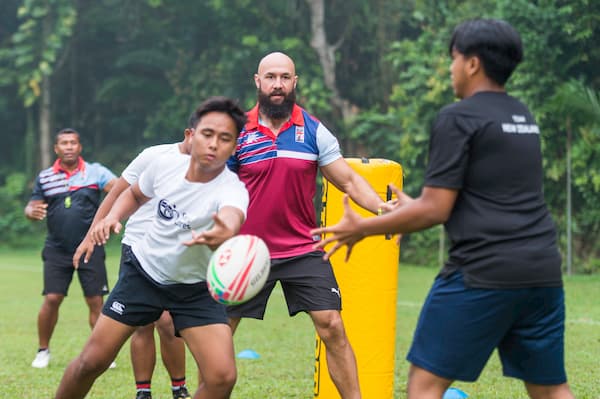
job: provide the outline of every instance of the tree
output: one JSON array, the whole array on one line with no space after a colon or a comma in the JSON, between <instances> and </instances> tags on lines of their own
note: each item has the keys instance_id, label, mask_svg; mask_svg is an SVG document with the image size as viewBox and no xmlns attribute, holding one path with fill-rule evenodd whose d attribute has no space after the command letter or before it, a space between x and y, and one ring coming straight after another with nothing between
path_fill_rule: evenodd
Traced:
<instances>
[{"instance_id":1,"label":"tree","mask_svg":"<svg viewBox=\"0 0 600 399\"><path fill-rule=\"evenodd\" d=\"M0 62L4 67L0 70L6 77L2 83L7 84L16 82L19 95L25 107L29 108L35 105L41 97L42 101L38 104L39 114L38 119L40 135L39 142L40 165L46 165L50 163L51 134L50 127L52 93L51 88L51 77L54 70L59 63L59 57L66 46L66 42L76 21L76 14L74 6L70 0L27 0L22 3L17 12L20 22L18 29L12 36L12 47L3 49L0 53ZM28 119L27 135L32 137L34 128L32 124L33 119L30 115Z\"/></svg>"}]
</instances>

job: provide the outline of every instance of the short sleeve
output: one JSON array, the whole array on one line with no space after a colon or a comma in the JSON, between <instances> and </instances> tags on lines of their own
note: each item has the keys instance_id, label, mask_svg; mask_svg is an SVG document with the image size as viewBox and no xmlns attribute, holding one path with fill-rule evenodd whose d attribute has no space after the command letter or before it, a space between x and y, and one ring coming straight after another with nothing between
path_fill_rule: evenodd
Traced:
<instances>
[{"instance_id":1,"label":"short sleeve","mask_svg":"<svg viewBox=\"0 0 600 399\"><path fill-rule=\"evenodd\" d=\"M156 161L150 163L140 175L137 181L141 192L148 198L153 198L155 195L155 186L156 174L160 167L161 161Z\"/></svg>"},{"instance_id":2,"label":"short sleeve","mask_svg":"<svg viewBox=\"0 0 600 399\"><path fill-rule=\"evenodd\" d=\"M41 185L39 175L38 175L35 180L32 193L30 200L43 200L45 199Z\"/></svg>"},{"instance_id":3,"label":"short sleeve","mask_svg":"<svg viewBox=\"0 0 600 399\"><path fill-rule=\"evenodd\" d=\"M222 192L219 203L219 208L226 206L234 207L240 209L246 217L249 200L249 195L244 183L239 180L235 174L233 174L226 183L220 187L226 188Z\"/></svg>"},{"instance_id":4,"label":"short sleeve","mask_svg":"<svg viewBox=\"0 0 600 399\"><path fill-rule=\"evenodd\" d=\"M109 169L104 166L100 164L95 164L95 165L97 169L97 179L98 179L97 183L100 189L104 189L105 186L112 180L116 178L116 176Z\"/></svg>"},{"instance_id":5,"label":"short sleeve","mask_svg":"<svg viewBox=\"0 0 600 399\"><path fill-rule=\"evenodd\" d=\"M338 141L334 135L321 123L319 123L316 134L318 151L319 151L318 160L319 166L325 166L329 164L342 157Z\"/></svg>"},{"instance_id":6,"label":"short sleeve","mask_svg":"<svg viewBox=\"0 0 600 399\"><path fill-rule=\"evenodd\" d=\"M436 118L431 131L429 146L429 159L426 173L425 182L425 186L441 187L455 189L461 189L469 160L469 152L470 134L462 127L458 116L452 114L442 113Z\"/></svg>"},{"instance_id":7,"label":"short sleeve","mask_svg":"<svg viewBox=\"0 0 600 399\"><path fill-rule=\"evenodd\" d=\"M130 185L137 181L144 170L155 160L163 154L167 153L171 149L172 145L168 144L166 145L160 145L149 147L140 152L133 161L131 161L127 167L123 171L121 175Z\"/></svg>"}]
</instances>

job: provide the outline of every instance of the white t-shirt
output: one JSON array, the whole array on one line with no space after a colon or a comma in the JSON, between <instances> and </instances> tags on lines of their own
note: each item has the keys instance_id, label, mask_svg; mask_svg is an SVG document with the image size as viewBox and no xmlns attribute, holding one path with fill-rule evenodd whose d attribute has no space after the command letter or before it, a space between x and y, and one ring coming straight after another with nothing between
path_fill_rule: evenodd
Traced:
<instances>
[{"instance_id":1,"label":"white t-shirt","mask_svg":"<svg viewBox=\"0 0 600 399\"><path fill-rule=\"evenodd\" d=\"M182 243L192 239L191 229L198 233L210 229L213 225L213 214L225 206L236 207L246 214L249 198L247 190L236 174L225 167L219 175L208 183L191 182L185 179L190 159L175 155L164 155L151 164L138 180L139 188L146 197L155 198L154 215L151 219L152 224L146 228L143 238L133 243L132 249L143 269L158 284L195 283L205 280L208 262L213 252L208 246L201 245L186 246Z\"/></svg>"},{"instance_id":2,"label":"white t-shirt","mask_svg":"<svg viewBox=\"0 0 600 399\"><path fill-rule=\"evenodd\" d=\"M145 149L125 168L121 175L130 185L133 185L139 178L142 173L148 168L151 163L159 158L163 155L180 155L182 158L189 159L189 155L181 154L178 143L151 146ZM154 217L156 200L157 199L153 198L142 206L128 219L122 239L122 243L130 246L136 241L142 238L151 224L151 219ZM187 164L183 167L187 170Z\"/></svg>"}]
</instances>

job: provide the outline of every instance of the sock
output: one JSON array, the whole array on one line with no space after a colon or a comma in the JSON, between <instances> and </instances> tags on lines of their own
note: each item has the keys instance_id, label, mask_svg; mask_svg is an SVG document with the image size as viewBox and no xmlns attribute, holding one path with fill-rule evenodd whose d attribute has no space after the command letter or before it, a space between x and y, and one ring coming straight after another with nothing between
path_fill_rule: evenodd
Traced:
<instances>
[{"instance_id":1,"label":"sock","mask_svg":"<svg viewBox=\"0 0 600 399\"><path fill-rule=\"evenodd\" d=\"M38 348L38 353L44 351L48 351L49 353L49 348L45 347L47 348Z\"/></svg>"},{"instance_id":2,"label":"sock","mask_svg":"<svg viewBox=\"0 0 600 399\"><path fill-rule=\"evenodd\" d=\"M151 392L151 381L149 380L147 381L136 381L136 392L144 391L147 392Z\"/></svg>"},{"instance_id":3,"label":"sock","mask_svg":"<svg viewBox=\"0 0 600 399\"><path fill-rule=\"evenodd\" d=\"M185 377L181 378L171 378L171 387L172 391L176 391L180 389L181 387L185 387L186 385L186 381Z\"/></svg>"}]
</instances>

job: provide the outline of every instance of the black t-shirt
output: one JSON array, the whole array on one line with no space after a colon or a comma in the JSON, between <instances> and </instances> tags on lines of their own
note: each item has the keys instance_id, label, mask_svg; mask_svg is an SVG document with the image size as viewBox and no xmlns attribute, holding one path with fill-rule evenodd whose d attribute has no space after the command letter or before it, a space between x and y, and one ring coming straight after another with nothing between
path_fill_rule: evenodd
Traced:
<instances>
[{"instance_id":1,"label":"black t-shirt","mask_svg":"<svg viewBox=\"0 0 600 399\"><path fill-rule=\"evenodd\" d=\"M449 275L460 268L468 286L483 288L512 288L562 285L561 258L556 245L556 230L544 200L542 182L543 176L539 129L533 117L525 105L505 93L493 92L480 92L459 102L446 106L440 111L432 128L429 151L429 162L425 180L425 186L458 189L457 201L445 226L451 242L448 260L440 274Z\"/></svg>"},{"instance_id":2,"label":"black t-shirt","mask_svg":"<svg viewBox=\"0 0 600 399\"><path fill-rule=\"evenodd\" d=\"M84 237L90 226L100 203L102 191L108 182L115 178L114 174L105 167L97 163L87 163L81 159L77 170L70 174L60 169L57 162L51 167L40 172L36 179L31 200L42 200L48 204L47 213L47 222L48 233L45 244L47 246L60 249L67 252L73 253Z\"/></svg>"}]
</instances>

